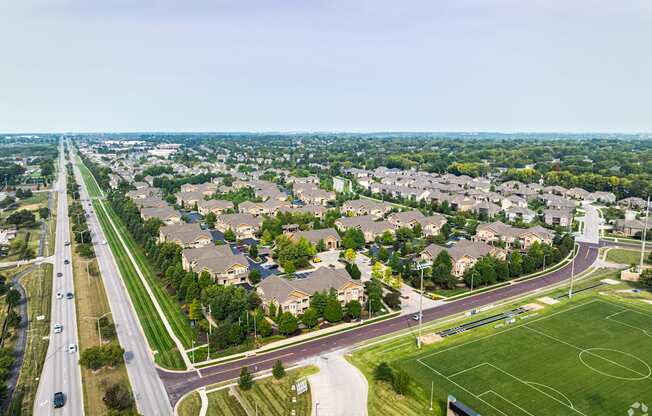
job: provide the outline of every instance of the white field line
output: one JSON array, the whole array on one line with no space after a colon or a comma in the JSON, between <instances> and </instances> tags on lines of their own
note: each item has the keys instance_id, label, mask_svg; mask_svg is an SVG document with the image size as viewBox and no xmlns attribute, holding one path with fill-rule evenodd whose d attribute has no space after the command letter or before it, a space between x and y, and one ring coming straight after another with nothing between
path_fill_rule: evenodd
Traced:
<instances>
[{"instance_id":1,"label":"white field line","mask_svg":"<svg viewBox=\"0 0 652 416\"><path fill-rule=\"evenodd\" d=\"M648 330L614 319L614 317L627 312L637 313L648 317L652 320L652 315L647 314L642 312L626 308L623 309L623 310L614 314L607 316L605 319L627 327L641 331L644 334L649 337L652 337L652 333Z\"/></svg>"},{"instance_id":2,"label":"white field line","mask_svg":"<svg viewBox=\"0 0 652 416\"><path fill-rule=\"evenodd\" d=\"M558 342L585 353L608 362L614 365L634 373L640 376L646 378L650 376L634 370L626 366L608 359L592 352L590 350L583 348L562 340L553 336L525 325L523 326L527 329Z\"/></svg>"},{"instance_id":3,"label":"white field line","mask_svg":"<svg viewBox=\"0 0 652 416\"><path fill-rule=\"evenodd\" d=\"M125 242L108 212L104 206L104 201L100 198L98 202L102 209L130 260L149 296L157 312L169 335L174 342L182 357L187 368L192 369L194 367L190 359L187 355L186 350L183 344L176 335L165 314L157 300L153 292L140 268L136 262L131 252L128 248ZM93 175L91 174L91 178L102 192Z\"/></svg>"},{"instance_id":4,"label":"white field line","mask_svg":"<svg viewBox=\"0 0 652 416\"><path fill-rule=\"evenodd\" d=\"M448 377L444 375L419 359L417 361L421 364L428 368L432 371L440 376L469 394L482 402L504 416L510 416L495 407L491 404L472 392L468 390L463 386L452 380Z\"/></svg>"},{"instance_id":5,"label":"white field line","mask_svg":"<svg viewBox=\"0 0 652 416\"><path fill-rule=\"evenodd\" d=\"M541 321L566 312L600 301L602 301L598 299L593 299L593 300L556 312L528 322L524 324L518 324L511 327L502 331L487 335L483 337L472 340L468 342L457 345L452 346L442 350L433 352L433 353L420 357L420 359L424 359L455 349L474 343L510 332L523 326Z\"/></svg>"},{"instance_id":6,"label":"white field line","mask_svg":"<svg viewBox=\"0 0 652 416\"><path fill-rule=\"evenodd\" d=\"M524 413L531 416L536 416L525 409L517 405L503 396L499 394L492 390L489 390L479 395L479 397L488 394L492 394L509 404L514 407L520 410Z\"/></svg>"}]
</instances>

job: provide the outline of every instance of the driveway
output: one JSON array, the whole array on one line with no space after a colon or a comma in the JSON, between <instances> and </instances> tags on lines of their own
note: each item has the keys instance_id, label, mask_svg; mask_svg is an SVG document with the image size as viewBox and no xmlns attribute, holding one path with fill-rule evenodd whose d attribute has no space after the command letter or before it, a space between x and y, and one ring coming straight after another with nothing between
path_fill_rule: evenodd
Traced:
<instances>
[{"instance_id":1,"label":"driveway","mask_svg":"<svg viewBox=\"0 0 652 416\"><path fill-rule=\"evenodd\" d=\"M336 352L316 358L316 364L320 369L319 373L308 377L310 385L313 405L312 416L367 416L367 401L368 387L367 380L358 369L344 359L341 352Z\"/></svg>"},{"instance_id":2,"label":"driveway","mask_svg":"<svg viewBox=\"0 0 652 416\"><path fill-rule=\"evenodd\" d=\"M584 223L583 232L576 236L576 241L594 244L598 244L599 240L600 228L604 220L599 215L597 208L584 200L582 207L585 211L584 217L577 218Z\"/></svg>"}]
</instances>

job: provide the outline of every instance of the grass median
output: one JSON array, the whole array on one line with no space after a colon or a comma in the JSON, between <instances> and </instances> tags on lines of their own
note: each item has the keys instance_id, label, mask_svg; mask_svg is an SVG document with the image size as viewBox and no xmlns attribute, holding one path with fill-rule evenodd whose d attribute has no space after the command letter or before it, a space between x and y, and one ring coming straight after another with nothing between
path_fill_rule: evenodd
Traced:
<instances>
[{"instance_id":1,"label":"grass median","mask_svg":"<svg viewBox=\"0 0 652 416\"><path fill-rule=\"evenodd\" d=\"M185 365L179 351L162 322L158 313L120 240L108 220L107 214L99 202L94 201L93 206L97 215L124 281L146 337L152 349L156 351L155 358L156 363L163 367L171 369L185 369Z\"/></svg>"}]
</instances>

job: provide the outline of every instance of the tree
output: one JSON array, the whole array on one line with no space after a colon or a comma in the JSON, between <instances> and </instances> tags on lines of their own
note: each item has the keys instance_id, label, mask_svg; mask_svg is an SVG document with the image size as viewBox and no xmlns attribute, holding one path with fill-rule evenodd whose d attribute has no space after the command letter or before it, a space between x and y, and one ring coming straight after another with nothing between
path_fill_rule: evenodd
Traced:
<instances>
[{"instance_id":1,"label":"tree","mask_svg":"<svg viewBox=\"0 0 652 416\"><path fill-rule=\"evenodd\" d=\"M517 277L523 273L523 257L519 251L515 250L510 253L508 259L509 268L509 272L511 277Z\"/></svg>"},{"instance_id":2,"label":"tree","mask_svg":"<svg viewBox=\"0 0 652 416\"><path fill-rule=\"evenodd\" d=\"M365 243L365 239L363 233L359 229L355 228L349 228L344 234L342 241L342 247L345 249L353 249L355 250L363 248Z\"/></svg>"},{"instance_id":3,"label":"tree","mask_svg":"<svg viewBox=\"0 0 652 416\"><path fill-rule=\"evenodd\" d=\"M8 313L5 319L6 320L6 324L8 327L17 328L20 324L22 317L16 312L12 309Z\"/></svg>"},{"instance_id":4,"label":"tree","mask_svg":"<svg viewBox=\"0 0 652 416\"><path fill-rule=\"evenodd\" d=\"M258 249L256 244L254 242L249 248L249 256L253 259L257 259L258 257Z\"/></svg>"},{"instance_id":5,"label":"tree","mask_svg":"<svg viewBox=\"0 0 652 416\"><path fill-rule=\"evenodd\" d=\"M296 318L289 312L285 312L279 317L278 322L279 330L282 334L286 335L290 335L296 332L298 323Z\"/></svg>"},{"instance_id":6,"label":"tree","mask_svg":"<svg viewBox=\"0 0 652 416\"><path fill-rule=\"evenodd\" d=\"M343 313L341 305L339 300L335 297L329 297L325 306L323 315L325 320L331 323L335 323L341 321L343 317Z\"/></svg>"},{"instance_id":7,"label":"tree","mask_svg":"<svg viewBox=\"0 0 652 416\"><path fill-rule=\"evenodd\" d=\"M22 297L19 291L13 288L10 288L6 295L5 301L9 307L13 307L19 304L20 301Z\"/></svg>"},{"instance_id":8,"label":"tree","mask_svg":"<svg viewBox=\"0 0 652 416\"><path fill-rule=\"evenodd\" d=\"M301 322L309 328L312 328L316 326L318 322L318 316L317 312L314 308L310 307L306 309L301 317Z\"/></svg>"},{"instance_id":9,"label":"tree","mask_svg":"<svg viewBox=\"0 0 652 416\"><path fill-rule=\"evenodd\" d=\"M104 361L103 354L101 346L95 346L86 349L82 351L79 363L84 367L90 369L94 371L100 369L104 365Z\"/></svg>"},{"instance_id":10,"label":"tree","mask_svg":"<svg viewBox=\"0 0 652 416\"><path fill-rule=\"evenodd\" d=\"M387 249L383 246L381 246L379 250L377 255L379 260L383 262L386 262L389 258L389 253Z\"/></svg>"},{"instance_id":11,"label":"tree","mask_svg":"<svg viewBox=\"0 0 652 416\"><path fill-rule=\"evenodd\" d=\"M310 307L315 310L318 316L323 316L324 309L326 305L327 301L327 295L322 292L315 292L310 299Z\"/></svg>"},{"instance_id":12,"label":"tree","mask_svg":"<svg viewBox=\"0 0 652 416\"><path fill-rule=\"evenodd\" d=\"M249 274L248 276L249 282L253 285L254 285L258 284L261 280L261 274L259 270L257 269L252 269Z\"/></svg>"},{"instance_id":13,"label":"tree","mask_svg":"<svg viewBox=\"0 0 652 416\"><path fill-rule=\"evenodd\" d=\"M347 314L350 318L355 319L356 319L360 318L362 306L359 301L355 300L350 300L346 305Z\"/></svg>"},{"instance_id":14,"label":"tree","mask_svg":"<svg viewBox=\"0 0 652 416\"><path fill-rule=\"evenodd\" d=\"M38 209L39 217L39 218L43 219L47 219L49 217L50 213L50 211L48 207L42 207Z\"/></svg>"},{"instance_id":15,"label":"tree","mask_svg":"<svg viewBox=\"0 0 652 416\"><path fill-rule=\"evenodd\" d=\"M120 411L124 411L130 409L133 405L133 397L131 392L123 383L117 383L110 386L106 389L105 394L102 400L109 409Z\"/></svg>"},{"instance_id":16,"label":"tree","mask_svg":"<svg viewBox=\"0 0 652 416\"><path fill-rule=\"evenodd\" d=\"M215 213L211 211L205 216L204 220L206 224L209 229L213 229L215 226L216 221L216 217Z\"/></svg>"},{"instance_id":17,"label":"tree","mask_svg":"<svg viewBox=\"0 0 652 416\"><path fill-rule=\"evenodd\" d=\"M279 380L283 378L286 374L285 369L281 360L277 360L274 364L272 373L275 379Z\"/></svg>"},{"instance_id":18,"label":"tree","mask_svg":"<svg viewBox=\"0 0 652 416\"><path fill-rule=\"evenodd\" d=\"M224 233L224 239L227 241L231 242L235 241L236 238L234 233L232 229L228 228Z\"/></svg>"},{"instance_id":19,"label":"tree","mask_svg":"<svg viewBox=\"0 0 652 416\"><path fill-rule=\"evenodd\" d=\"M266 337L272 334L272 327L269 321L268 320L263 318L264 319L257 320L256 322L257 328L257 333L262 337Z\"/></svg>"},{"instance_id":20,"label":"tree","mask_svg":"<svg viewBox=\"0 0 652 416\"><path fill-rule=\"evenodd\" d=\"M398 292L393 291L388 293L383 297L384 302L390 307L390 308L395 309L399 308L401 304L400 293Z\"/></svg>"},{"instance_id":21,"label":"tree","mask_svg":"<svg viewBox=\"0 0 652 416\"><path fill-rule=\"evenodd\" d=\"M373 375L375 380L391 383L394 377L394 373L392 368L386 362L382 361L384 362L380 362L374 370L374 374Z\"/></svg>"},{"instance_id":22,"label":"tree","mask_svg":"<svg viewBox=\"0 0 652 416\"><path fill-rule=\"evenodd\" d=\"M399 369L399 370L395 372L392 381L392 385L393 389L397 394L401 395L405 395L408 390L410 379L409 375L403 370Z\"/></svg>"},{"instance_id":23,"label":"tree","mask_svg":"<svg viewBox=\"0 0 652 416\"><path fill-rule=\"evenodd\" d=\"M319 253L326 251L326 247L324 242L323 239L319 239L319 240L316 245L316 251Z\"/></svg>"},{"instance_id":24,"label":"tree","mask_svg":"<svg viewBox=\"0 0 652 416\"><path fill-rule=\"evenodd\" d=\"M195 298L191 303L189 306L189 319L193 321L197 321L201 319L203 317L201 305L198 299Z\"/></svg>"},{"instance_id":25,"label":"tree","mask_svg":"<svg viewBox=\"0 0 652 416\"><path fill-rule=\"evenodd\" d=\"M238 382L239 388L245 391L249 390L253 387L254 383L254 380L251 374L246 366L242 367L239 378Z\"/></svg>"},{"instance_id":26,"label":"tree","mask_svg":"<svg viewBox=\"0 0 652 416\"><path fill-rule=\"evenodd\" d=\"M349 248L345 250L344 256L345 260L350 263L351 263L355 262L356 258L356 253L354 249L350 248Z\"/></svg>"},{"instance_id":27,"label":"tree","mask_svg":"<svg viewBox=\"0 0 652 416\"><path fill-rule=\"evenodd\" d=\"M648 268L646 268L641 272L640 279L641 284L642 284L647 287L652 287L652 269Z\"/></svg>"}]
</instances>

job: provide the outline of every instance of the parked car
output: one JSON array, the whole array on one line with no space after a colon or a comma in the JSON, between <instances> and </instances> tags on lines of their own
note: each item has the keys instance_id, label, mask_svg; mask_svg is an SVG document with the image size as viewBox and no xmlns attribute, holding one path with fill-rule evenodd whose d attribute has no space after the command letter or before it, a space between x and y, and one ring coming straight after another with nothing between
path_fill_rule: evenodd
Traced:
<instances>
[{"instance_id":1,"label":"parked car","mask_svg":"<svg viewBox=\"0 0 652 416\"><path fill-rule=\"evenodd\" d=\"M61 392L56 392L53 398L53 402L54 408L60 408L64 406L65 404L65 397L63 393Z\"/></svg>"},{"instance_id":2,"label":"parked car","mask_svg":"<svg viewBox=\"0 0 652 416\"><path fill-rule=\"evenodd\" d=\"M320 263L321 261L322 260L318 257L314 257L316 258L313 258L313 263Z\"/></svg>"},{"instance_id":3,"label":"parked car","mask_svg":"<svg viewBox=\"0 0 652 416\"><path fill-rule=\"evenodd\" d=\"M62 333L63 329L63 325L61 324L55 324L53 330L54 328L54 333Z\"/></svg>"}]
</instances>

